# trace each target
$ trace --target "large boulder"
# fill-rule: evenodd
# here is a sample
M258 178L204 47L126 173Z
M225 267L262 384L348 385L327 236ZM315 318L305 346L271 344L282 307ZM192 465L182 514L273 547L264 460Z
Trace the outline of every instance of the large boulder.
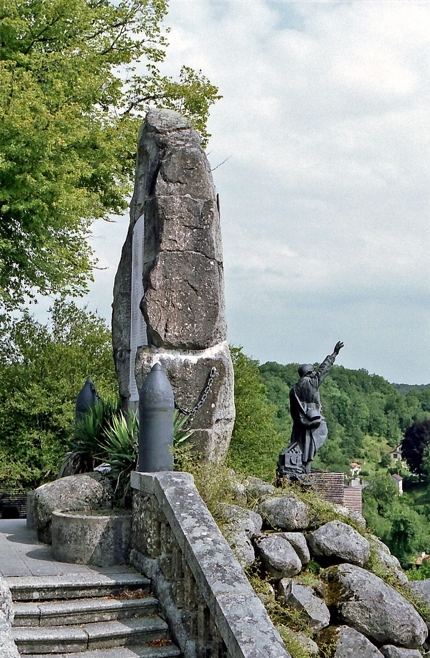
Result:
M257 552L266 571L275 579L279 579L296 575L302 570L302 564L296 552L288 541L283 537L282 533L274 533L272 534L261 534L255 537L253 541Z
M309 563L311 558L306 539L303 533L297 532L286 532L282 533L284 537L292 546L296 552L301 561L303 566L305 566Z
M263 521L261 516L257 513L251 510L235 505L223 503L219 505L218 510L226 531L226 533L244 531L250 539L254 536L260 533Z
M251 566L255 561L255 553L254 548L250 539L246 532L238 530L240 531L234 531L226 534L226 538L229 545L242 567L243 568Z
M391 645L386 645L381 648L381 652L385 658L422 658L422 654L418 651L414 649L407 649L398 647Z
M278 585L278 594L284 604L291 606L301 611L306 615L311 632L316 633L326 627L330 624L330 613L324 601L320 598L316 596L311 587L300 584L293 579L287 578L283 578Z
M130 399L156 362L161 363L171 383L177 403L186 410L192 410L201 398L212 368L217 369L211 388L203 404L196 412L193 419L194 432L190 441L203 456L214 461L223 457L228 449L235 418L233 369L227 341L224 289L224 275L218 200L209 164L198 134L184 117L171 110L152 109L148 112L139 137L134 193L130 209L130 225L115 280L112 325L114 355L122 405L126 409ZM131 340L131 327L138 327L136 341ZM135 379L129 376L135 367Z
M34 509L37 533L39 541L50 544L52 540L51 525L52 514L55 510L68 511L87 509L108 509L112 507L113 499L112 489L107 480L97 473L67 476L41 486L35 491L34 502Z
M346 518L355 521L358 525L360 527L365 531L367 524L365 518L359 512L355 510L351 510L344 506L339 504L334 503L333 507L340 512L341 515Z
M428 605L430 609L430 579L426 579L422 581L413 581L409 582L408 586L412 591L415 594Z
M335 611L340 621L352 627L372 640L379 644L391 644L408 648L417 648L422 646L427 636L427 627L423 620L410 603L394 589L377 576L357 566L349 564L342 564L337 566L333 566L323 571L322 578L326 587L326 601Z
M405 585L409 582L406 575L402 569L399 561L395 556L391 554L390 549L377 537L372 534L369 538L370 546L379 564L378 564L380 575L393 578L399 585Z
M333 557L333 558L361 566L369 559L370 553L369 542L352 527L339 521L332 521L325 524L316 530L307 535L307 540L312 554L316 556Z
M260 498L271 495L273 496L277 492L276 487L256 477L248 476L244 483L245 490L248 502L252 504L259 500Z
M323 650L327 649L331 650L329 655L333 658L382 658L383 654L379 651L375 645L370 642L368 638L351 627L342 625L343 626L334 627L324 630L318 635L317 642Z
M309 524L309 511L307 505L292 494L288 494L283 496L269 497L265 499L260 503L259 508L260 513L267 522L273 527L288 531L302 530L307 528Z
M302 649L305 656L311 658L319 655L319 647L313 639L302 633L291 630L290 628L286 629L286 627L278 626L277 628L278 632L280 632L282 639L286 640L285 635L289 639L293 639ZM298 654L303 656L303 653Z

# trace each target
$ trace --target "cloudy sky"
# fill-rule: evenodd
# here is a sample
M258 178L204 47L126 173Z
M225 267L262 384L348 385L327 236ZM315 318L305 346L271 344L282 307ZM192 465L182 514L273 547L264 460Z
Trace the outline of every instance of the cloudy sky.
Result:
M183 63L203 71L224 95L211 112L209 158L214 171L214 177L221 201L229 342L243 346L245 353L263 362L273 360L283 363L322 360L340 338L346 344L337 362L349 368L364 368L395 382L430 383L430 145L430 2L413 1L288 2L284 0L171 0L167 23L171 28L165 72L175 74ZM96 224L92 243L105 270L99 272L87 302L109 318L113 279L128 221L127 216L113 224Z

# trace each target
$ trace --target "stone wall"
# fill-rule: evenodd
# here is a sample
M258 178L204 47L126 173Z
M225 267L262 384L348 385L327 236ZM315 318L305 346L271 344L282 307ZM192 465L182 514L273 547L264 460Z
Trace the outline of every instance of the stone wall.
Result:
M345 487L344 492L344 501L343 505L348 509L362 514L363 508L363 502L362 491L361 487Z
M344 484L344 473L334 473L312 472L310 477L313 485L323 499L334 504L342 505L351 511L362 514L362 487L346 487Z
M13 622L14 616L11 593L5 579L0 574L0 654L1 658L19 658L19 654L12 636L11 627Z
M199 495L191 475L184 473L165 472L149 474L132 473L133 501L133 529L131 563L152 580L155 593L163 608L174 636L186 658L252 658L263 656L267 658L290 658L277 632L272 624L263 605L252 589L243 571Z

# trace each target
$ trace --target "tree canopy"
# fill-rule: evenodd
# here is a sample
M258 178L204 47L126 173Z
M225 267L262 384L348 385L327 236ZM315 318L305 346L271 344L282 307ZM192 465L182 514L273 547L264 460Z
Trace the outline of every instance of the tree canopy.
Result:
M274 479L278 455L284 446L285 440L276 430L276 407L268 401L266 388L261 378L258 366L258 362L245 355L240 347L230 347L233 364L235 379L234 389L236 412L236 418L228 456L228 462L231 467L238 472L259 477L270 481Z
M161 23L167 11L167 0L0 0L0 302L14 308L36 293L84 293L94 262L87 240L92 220L125 210L134 169L138 127L149 106L176 108L207 138L205 127L210 105L218 98L217 90L202 73L183 66L177 81L160 74L159 66L165 56L167 41Z
M50 321L44 325L25 312L19 319L0 315L0 487L7 490L11 487L31 488L55 478L65 454L70 448L73 436L76 397L88 377L92 378L101 396L108 399L117 398L117 384L112 356L111 335L104 321L95 314L78 308L75 304L56 301L50 312Z
M420 422L416 421L406 430L404 438L401 444L402 448L402 458L406 461L411 472L417 474L421 478L424 468L423 459L425 455L426 448L430 445L430 418ZM428 461L428 455L426 455Z

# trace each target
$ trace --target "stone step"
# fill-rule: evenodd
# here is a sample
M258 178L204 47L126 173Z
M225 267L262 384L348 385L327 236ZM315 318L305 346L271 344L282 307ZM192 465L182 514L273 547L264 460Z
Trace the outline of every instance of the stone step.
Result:
M62 654L78 653L88 650L99 649L103 650L135 644L146 644L152 641L169 640L168 625L158 616L126 620L92 623L84 624L80 626L26 627L18 627L12 629L14 639L21 655L30 654Z
M54 658L180 658L182 654L177 646L172 643L162 646L134 645L127 647L119 647L108 649L89 650L77 653L56 654ZM46 658L46 654L32 654L32 658Z
M71 599L108 596L112 594L116 594L124 590L130 590L141 589L149 592L150 581L136 572L126 572L105 574L97 572L85 574L72 574L57 576L7 577L6 581L11 590L13 601L38 601L54 599Z
M37 627L42 626L46 627L72 625L132 618L152 615L158 612L158 603L156 599L148 595L143 598L120 599L116 598L104 598L72 599L64 601L47 601L38 603L32 602L14 602L14 610L15 614L14 627Z

